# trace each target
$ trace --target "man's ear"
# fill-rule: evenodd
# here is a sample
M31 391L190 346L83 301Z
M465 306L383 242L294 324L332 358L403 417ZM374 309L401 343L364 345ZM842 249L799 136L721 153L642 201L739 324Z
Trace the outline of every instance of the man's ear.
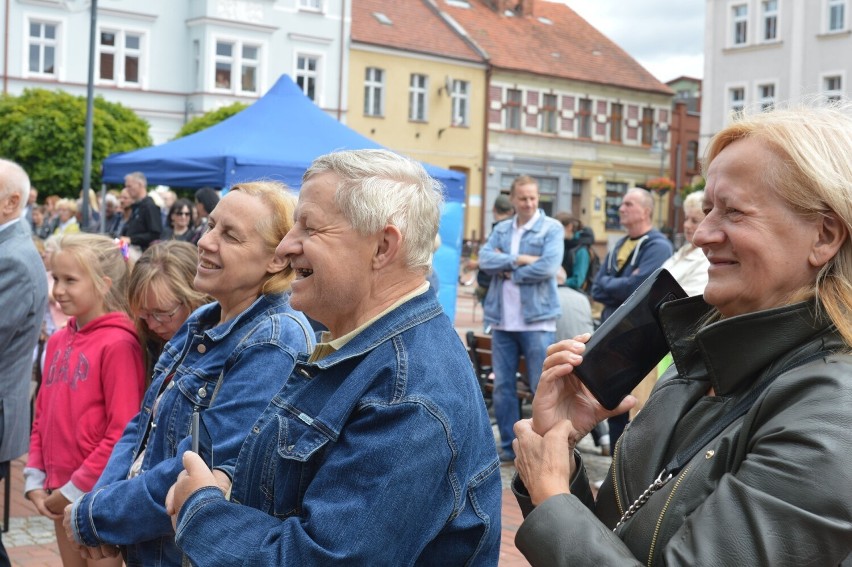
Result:
M845 224L834 212L829 212L818 219L818 231L817 238L808 259L811 265L816 268L820 268L831 260L837 253L849 237L849 233Z
M402 250L403 237L398 227L391 225L386 225L382 232L378 236L377 249L372 262L374 269L379 269L384 267L391 263Z

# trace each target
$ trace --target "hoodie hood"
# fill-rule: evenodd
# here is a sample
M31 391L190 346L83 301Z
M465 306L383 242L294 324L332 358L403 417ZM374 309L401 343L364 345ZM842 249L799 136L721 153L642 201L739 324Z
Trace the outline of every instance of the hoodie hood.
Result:
M71 317L68 322L67 328L70 335L79 339L85 338L102 329L111 328L113 333L119 330L126 332L131 335L136 339L137 335L136 328L128 315L122 312L110 312L92 320L86 325L82 329L78 329L76 317Z

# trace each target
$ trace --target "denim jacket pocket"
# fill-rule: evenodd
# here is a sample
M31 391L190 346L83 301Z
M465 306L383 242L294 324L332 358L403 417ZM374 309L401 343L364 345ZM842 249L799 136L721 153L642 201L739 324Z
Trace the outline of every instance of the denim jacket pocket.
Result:
M278 415L278 441L275 456L269 460L269 474L262 484L265 486L274 485L273 493L267 493L266 497L272 502L274 516L286 517L300 514L305 492L319 465L320 456L330 439L326 434L313 426L313 419L301 413L299 417Z
M543 253L545 245L545 238L540 235L535 235L523 240L522 241L520 249L522 254L527 254L537 256L541 256Z

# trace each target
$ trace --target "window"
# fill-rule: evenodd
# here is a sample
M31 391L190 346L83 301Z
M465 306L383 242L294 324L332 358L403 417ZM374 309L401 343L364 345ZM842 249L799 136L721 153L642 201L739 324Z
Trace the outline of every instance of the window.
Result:
M30 73L55 76L56 74L56 66L57 34L58 28L57 24L42 22L31 21L29 24L29 40L28 44L29 52L29 59L28 68Z
M627 191L627 182L617 182L607 181L605 185L606 190L605 205L605 210L606 216L605 225L607 229L618 229L620 226L620 217L618 211L624 196Z
M741 87L737 87L729 89L729 106L732 119L736 119L742 114L745 103L745 89Z
M698 166L698 150L699 146L697 141L690 141L687 143L686 162L686 168L687 172L695 171Z
M427 107L428 79L426 75L418 74L410 74L409 101L409 120L416 121L427 121Z
M377 68L369 67L365 69L364 106L364 114L367 116L383 116L383 108L384 70Z
M828 31L837 31L844 30L846 26L845 21L845 14L846 0L828 0Z
M322 11L322 7L323 0L299 0L299 8L302 9L316 11Z
M140 67L142 38L141 34L121 31L101 30L99 38L98 54L99 70L99 79L120 84L138 85L140 81Z
M579 124L579 129L578 136L582 138L591 138L592 128L592 117L591 113L592 109L592 100L585 98L579 99L579 107L577 112Z
M545 94L541 106L541 131L551 134L556 134L556 114L557 110L556 106L558 103L554 94Z
M452 101L452 126L469 126L470 105L469 103L470 95L470 85L468 81L458 80L453 80L451 97Z
M220 89L253 93L258 92L258 83L259 47L239 42L217 41L216 46L215 69L215 88ZM235 85L240 85L236 89Z
M764 84L757 87L760 105L762 111L771 110L774 105L775 93L775 84Z
M314 56L298 54L296 64L296 83L307 97L317 103L318 93L319 56Z
M507 89L507 100L505 105L506 113L506 128L513 130L521 130L521 107L522 94L520 90L514 89Z
M654 112L653 108L647 107L642 109L641 130L641 143L644 145L652 145L654 141L653 137L654 131Z
M733 36L733 45L744 45L747 41L747 32L748 6L744 4L732 6Z
M777 0L766 0L762 2L763 18L763 40L768 41L777 40L778 5Z
M841 100L843 97L842 76L833 75L835 76L827 76L823 78L823 90L827 101L832 102Z
M623 104L612 103L610 109L610 142L620 143L622 142L623 120Z

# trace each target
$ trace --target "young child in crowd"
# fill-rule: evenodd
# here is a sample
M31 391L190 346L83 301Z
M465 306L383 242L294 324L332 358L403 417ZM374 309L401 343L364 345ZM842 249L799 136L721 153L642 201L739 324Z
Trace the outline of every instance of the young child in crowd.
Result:
M24 471L26 494L41 514L54 520L60 555L65 566L86 566L87 562L68 541L62 523L64 507L92 488L98 479L127 423L139 410L145 382L142 354L134 326L128 315L127 288L129 269L119 247L110 238L100 235L80 233L59 237L50 263L54 282L53 296L69 319L67 326L53 334L46 347L42 384L37 397L28 462ZM121 566L121 557L96 564Z

